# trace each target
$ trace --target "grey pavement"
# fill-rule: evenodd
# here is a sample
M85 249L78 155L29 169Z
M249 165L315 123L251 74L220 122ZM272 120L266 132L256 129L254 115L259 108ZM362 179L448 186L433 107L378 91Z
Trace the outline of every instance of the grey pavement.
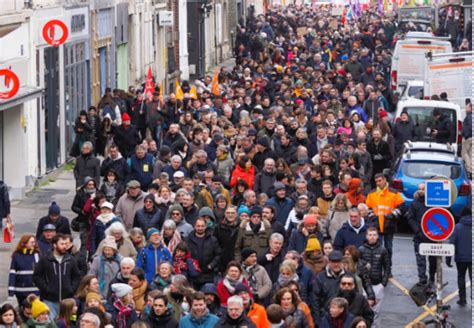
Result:
M40 188L31 191L24 200L13 202L12 215L15 224L16 234L14 242L10 244L0 243L0 271L5 273L0 275L0 304L8 299L7 289L10 260L11 253L21 235L25 233L35 233L38 219L47 214L49 204L55 200L61 208L61 214L71 219L75 216L70 209L75 193L75 183L71 172L62 172L55 180ZM385 296L382 308L383 327L403 327L410 323L423 313L424 309L416 306L414 302L397 287L390 282L385 291ZM411 236L407 235L396 235L394 242L393 268L394 280L409 290L418 280ZM471 327L471 302L467 307L461 308L456 303L458 295L453 295L448 303L453 307L449 312L451 320L457 328ZM456 276L456 269L443 266L444 279L449 282L443 293L443 298L457 291ZM431 319L428 315L424 320Z

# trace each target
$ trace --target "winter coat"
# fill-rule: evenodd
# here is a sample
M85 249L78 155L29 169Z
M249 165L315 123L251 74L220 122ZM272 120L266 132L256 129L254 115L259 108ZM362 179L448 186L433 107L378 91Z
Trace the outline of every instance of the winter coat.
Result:
M371 154L367 152L361 153L363 152L356 151L357 154L359 154L359 163L364 170L364 175L363 179L364 185L369 185L370 187L372 177L373 175L373 166Z
M227 307L227 301L230 297L236 295L230 291L226 286L224 282L225 276L217 283L217 290L220 301L222 307ZM248 287L249 287L250 292L251 296L253 295L250 286L248 282L245 278L242 277L242 279L241 283Z
M413 141L415 136L415 127L411 121L402 121L400 120L399 122L395 123L393 130L393 136L395 140L395 150L397 153L400 152L405 142L409 141L407 140Z
M389 168L391 165L392 156L390 150L389 144L385 140L381 140L377 145L374 141L367 143L367 150L371 155L373 166L373 174L380 173L386 168ZM382 159L375 159L374 156L380 154L378 155L382 155Z
M366 204L373 212L377 216L378 220L376 222L381 233L395 233L397 226L397 217L390 217L393 211L394 210L402 206L404 202L404 200L400 193L397 190L387 187L380 191L377 189L371 191L368 195L366 200Z
M472 262L472 234L471 236L472 228L472 215L467 215L462 217L456 225L453 233L450 238L450 243L454 244L455 248L455 262Z
M11 261L8 285L8 296L18 296L19 299L24 299L31 293L39 295L39 290L33 282L33 272L39 261L40 257L38 253L25 249L22 251L18 251L13 254Z
M242 313L242 314L239 318L235 319L233 319L227 314L220 319L214 327L219 328L256 328L255 324L244 314L246 313Z
M289 239L288 250L295 250L300 254L305 251L307 242L309 235L305 236L302 231L303 226L301 223L298 228L292 231ZM315 234L317 238L321 245L323 245L324 237L322 233L318 231Z
M277 256L273 257L271 261L268 261L266 254L270 254L270 251L268 247L265 252L260 256L259 256L257 261L260 265L264 267L268 274L272 282L272 284L276 283L278 280L279 272L279 268L284 259L285 253L283 249L279 252Z
M224 159L222 159L216 158L214 162L213 162L217 169L218 177L219 175L222 179L224 184L228 184L229 183L233 167L234 167L234 162L229 153Z
M144 321L148 324L150 328L178 328L179 326L178 322L174 319L172 315L171 310L167 310L163 315L159 316L155 314L154 310L151 310L149 315Z
M36 234L36 238L38 239L42 236L44 226L48 224L53 224L56 228L56 233L59 233L71 235L71 231L69 221L67 217L61 216L55 221L52 221L49 216L50 215L48 215L41 218L38 223Z
M222 251L220 260L219 265L219 271L224 272L227 266L230 261L234 260L235 252L235 246L239 230L239 225L237 221L232 225L228 224L225 219L215 226L213 233L219 244Z
M366 297L362 294L354 290L354 294L349 297L345 297L340 290L337 296L345 298L349 304L349 312L355 316L361 316L372 324L374 317L374 313L369 305Z
M468 113L466 113L466 116L463 121L462 129L461 133L463 138L466 139L472 138L472 112Z
M432 128L437 130L438 132L435 138L436 143L441 143L445 144L452 141L453 137L452 139L451 131L453 127L453 124L447 115L441 113L441 117L437 120Z
M115 324L118 322L119 316L119 311L114 305L109 302L106 306L106 312L111 314L111 322ZM132 310L131 315L126 318L126 327L131 327L134 322L138 321L138 317L136 311Z
M275 177L275 173L269 173L265 171L262 171L256 175L255 183L254 186L254 190L258 196L260 193L264 193L268 195L272 195L273 191L274 184L276 179Z
M406 213L406 217L409 224L414 234L413 239L415 241L429 243L432 242L426 237L421 228L421 220L423 216L428 209L425 205L424 197L420 198L419 191L415 192L413 201L410 204Z
M324 254L321 251L317 254L313 254L306 252L303 253L303 257L304 265L308 268L316 275L323 271L328 263L328 260Z
M152 227L154 227L161 231L163 226L164 220L163 216L160 210L155 206L152 211L146 211L145 208L142 208L137 211L134 218L133 227L137 227L141 228L144 234Z
M208 313L203 316L204 317L197 318L190 314L187 315L180 320L179 325L180 328L214 328L219 320L219 318L212 314Z
M214 208L215 202L213 195L212 197L212 192L207 188L209 187L204 187L199 194L198 197L196 204L199 208L205 207L206 206L210 208ZM226 198L227 204L231 204L231 200L229 191L223 187L221 187L219 191L215 195L221 194Z
M251 286L253 290L254 299L261 302L268 296L269 296L272 290L272 282L267 272L263 266L257 264L251 269L250 269L253 273L256 282L255 286ZM246 270L243 270L243 276L248 280L250 285L250 279L249 275Z
M326 228L328 236L329 237L330 237L332 241L334 241L336 237L336 235L339 230L349 219L349 211L343 211L335 210L331 209L328 214L328 217L326 223Z
M199 213L199 209L197 205L196 204L192 204L189 208L183 208L183 215L186 222L193 226L195 222L198 217Z
M236 167L233 171L231 176L230 183L229 182L230 187L235 187L237 184L238 180L242 180L246 182L248 185L250 190L254 188L255 174L255 167L253 166L247 171L239 165L236 165Z
M221 251L218 241L215 237L208 233L202 238L197 237L195 233L190 233L186 241L191 253L192 258L198 261L201 273L195 280L198 284L201 284L214 281L214 276L218 269L220 263Z
M367 227L363 219L361 219L361 224L359 228L353 227L350 221L346 222L337 233L334 242L334 248L337 250L342 251L348 246L354 246L358 249L365 242L366 238Z
M248 309L247 314L248 318L255 324L257 328L270 328L270 323L267 317L266 311L264 307L262 305L252 302Z
M336 327L332 325L331 320L329 313L327 313L322 319L321 324L317 327L322 328L331 328ZM351 314L350 312L346 314L343 324L343 328L350 328L351 326L351 324L355 317L352 313Z
M280 144L275 147L275 153L278 159L279 158L284 158L287 162L290 165L296 162L296 147L294 146L290 143L290 144L286 146L286 147Z
M98 187L100 183L100 160L95 157L95 156L91 154L87 156L81 155L76 159L76 163L73 170L75 181L76 179L76 188L82 185L85 177L89 177L93 178Z
M334 200L335 195L334 193L330 195L332 196L327 197L323 195L323 196L317 199L317 208L318 206L320 212L319 213L322 219L323 219L327 218L330 207L333 200Z
M50 255L41 258L34 269L33 278L33 282L38 288L42 299L53 302L59 302L63 299L72 297L77 288L81 278L76 260L69 254L65 254L60 264L55 258L53 253L48 254Z
M52 320L48 320L47 322L40 323L35 320L36 319L30 318L27 322L22 324L21 327L22 328L39 328L37 327L43 328L41 327L48 328L55 328L58 326Z
M358 113L360 117L363 122L367 122L367 116L364 109L359 105L357 103L355 106L351 107L352 106L347 106L346 112L346 116L350 117L356 112Z
M42 235L38 240L38 247L39 245L41 257L48 255L53 249L53 247L52 240L46 241Z
M90 195L83 189L85 188L80 188L77 192L74 198L71 208L74 213L78 214L78 219L81 223L85 223L89 226L89 219L88 215L83 214L83 210L85 205L86 205L88 199L90 199Z
M289 214L291 211L294 205L293 201L288 197L286 197L283 199L278 198L277 196L274 196L268 200L266 204L269 205L273 206L275 209L275 216L274 220L284 225L285 225Z
M2 181L0 179L0 220L4 218L8 215L10 214L10 202L8 190L8 186Z
M142 191L137 198L133 198L126 193L120 197L117 203L115 210L116 215L121 218L127 230L129 230L133 227L133 223L135 216L136 212L144 206L144 198L146 194Z
M358 194L357 192L360 186L361 186L362 180L358 178L352 178L349 184L347 192L345 194L352 206L356 206L361 203L365 203L365 197L363 193L363 190L362 192Z
M390 259L387 251L385 247L383 247L379 239L375 245L371 245L366 242L359 248L360 255L358 265L358 271L361 276L364 274L364 270L368 270L370 281L372 285L383 284L383 287L387 285L389 277L389 271Z
M339 283L342 276L346 271L342 270L338 273L335 273L327 267L316 276L313 286L314 296L313 312L315 315L316 323L320 324L323 317L329 307L329 301L335 296L336 296L339 290Z
M119 178L119 181L123 183L127 181L128 179L129 172L129 168L127 162L127 160L119 153L116 159L112 159L110 156L105 159L102 163L100 170L101 176L106 177L107 172L112 169L116 172Z
M291 317L292 323L292 327L297 328L305 328L309 327L309 324L307 319L306 316L303 311L297 308L292 312L286 315L286 316L284 320L290 319L287 317Z
M100 191L104 193L106 197L107 200L115 205L120 197L122 196L125 191L125 187L123 186L121 182L117 182L111 183L104 181L104 182L100 188Z
M120 262L123 257L119 255L115 255L111 258L106 258L102 255L98 255L100 256L95 256L90 267L88 274L93 275L99 280L99 283L101 294L104 298L106 297L109 289L110 282L115 278L117 274L120 270Z
M105 237L105 231L112 223L117 222L122 222L118 218L112 215L108 216L99 215L95 221L92 227L91 232L91 240L90 251L93 255L95 253L100 243Z
M135 154L128 159L127 163L129 167L130 171L130 180L137 180L140 184L142 190L147 190L149 185L153 182L153 174L154 160L153 156L147 153L141 160Z
M260 227L258 232L256 233L251 229L250 222L246 220L241 223L238 234L237 239L235 246L235 253L234 257L236 261L241 261L241 250L244 248L251 248L257 252L257 256L263 255L265 251L269 244L269 239L272 232L270 223L266 220L262 220Z
M160 263L165 262L173 263L172 259L172 255L168 249L161 243L157 248L153 244L149 244L141 250L141 251L138 255L136 266L143 269L145 272L145 276L149 285L152 283L154 278L157 273L157 269Z
M121 125L114 130L114 143L118 146L120 153L127 157L133 155L136 145L138 145L140 141L140 137L139 132L135 126L131 125L126 128L122 125ZM151 172L153 167L151 167L150 170Z

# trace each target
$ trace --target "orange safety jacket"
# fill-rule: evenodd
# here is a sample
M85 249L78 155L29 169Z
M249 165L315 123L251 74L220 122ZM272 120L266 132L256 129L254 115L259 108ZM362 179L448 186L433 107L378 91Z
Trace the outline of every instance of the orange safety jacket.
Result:
M254 303L250 306L249 312L248 310L247 316L255 325L258 328L270 328L270 323L267 317L266 311L264 307L261 305Z
M385 216L392 213L396 208L404 203L403 197L401 195L397 190L387 187L386 186L383 190L377 189L369 193L366 200L366 205L373 211L374 215L378 216L380 231L382 233L384 233L385 227Z

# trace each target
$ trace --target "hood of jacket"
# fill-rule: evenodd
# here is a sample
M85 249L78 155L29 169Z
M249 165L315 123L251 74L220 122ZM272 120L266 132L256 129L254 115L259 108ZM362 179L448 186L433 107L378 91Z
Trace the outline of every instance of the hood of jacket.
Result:
M351 193L355 193L360 186L361 184L361 179L357 178L352 178L348 186L348 190L347 191Z
M472 226L472 216L466 215L468 216L465 216L461 217L460 222L459 220L460 224L470 227L473 227ZM472 228L468 228L470 229Z

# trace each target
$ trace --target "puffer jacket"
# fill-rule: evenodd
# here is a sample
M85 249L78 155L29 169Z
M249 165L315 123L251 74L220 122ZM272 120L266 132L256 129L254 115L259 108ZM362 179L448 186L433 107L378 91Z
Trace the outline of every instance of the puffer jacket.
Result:
M314 317L317 324L320 324L321 320L328 309L329 301L335 296L336 296L339 290L339 284L341 277L346 273L343 269L339 273L335 273L327 267L316 276L313 286L314 294L314 299L312 311Z
M191 313L182 318L179 323L179 327L182 328L197 328L195 327L204 328L214 328L217 323L219 320L219 318L212 314L208 313L203 316L199 318L194 317Z
M219 271L224 272L228 263L234 259L235 251L235 246L239 230L239 223L237 222L233 225L229 224L224 218L215 228L213 233L222 249L221 257L219 265Z
M233 172L232 173L229 185L234 188L237 184L238 179L239 180L244 180L248 185L250 190L254 188L255 174L255 169L253 165L248 171L238 165L237 165Z
M146 319L145 322L152 328L178 328L179 326L178 322L174 319L172 315L170 310L167 310L163 315L159 316L157 316L153 310L151 310L149 315Z
M111 258L106 258L102 255L94 257L94 258L90 267L88 274L93 275L99 280L101 295L105 298L109 290L109 286L111 281L115 278L117 274L120 270L120 262L123 257L117 254Z
M172 263L172 256L168 249L161 243L156 249L153 244L149 244L148 246L144 247L138 255L136 266L143 269L148 283L151 284L153 281L153 279L157 272L156 271L158 267L161 262L167 262Z
M214 327L219 328L235 328L239 327L246 328L256 328L255 324L243 313L239 318L235 319L230 318L228 314L227 314L220 319Z
M95 157L93 154L86 156L80 155L76 160L76 164L74 167L74 177L76 181L76 188L82 185L85 177L89 177L93 178L98 187L100 183L100 160Z
M267 205L272 205L275 209L275 220L283 225L285 225L289 214L291 211L294 205L293 201L288 197L281 199L275 196L274 196L267 201Z
M360 256L358 264L358 271L361 276L363 275L365 270L368 270L369 277L372 285L376 285L381 283L385 286L387 285L389 277L389 261L390 261L387 250L382 245L379 239L375 245L371 245L366 242L359 248Z
M450 241L455 247L455 262L471 262L472 260L472 215L467 215L460 218L460 222L456 225L453 233L451 236Z
M198 261L201 273L195 280L198 283L213 282L215 273L217 270L220 262L221 248L216 238L208 232L203 238L196 237L195 233L190 233L186 240L188 246L190 250L192 258Z
M337 233L334 242L334 248L337 250L343 251L345 247L352 245L358 248L363 244L366 239L367 226L362 218L360 228L356 228L351 225L350 221L346 222Z
M425 235L422 231L421 226L421 220L423 216L428 209L425 205L424 198L420 197L419 191L415 192L413 201L410 204L406 213L406 217L409 224L414 234L413 240L416 241L428 243L431 242Z
M269 239L272 233L271 224L266 220L262 220L259 231L256 233L252 230L249 221L246 220L241 223L238 234L237 239L235 246L235 253L234 257L236 261L241 261L241 250L244 248L251 248L257 252L257 256L263 255L269 244Z
M8 290L9 296L18 295L20 299L26 298L29 294L33 293L39 296L39 291L33 282L33 273L41 255L31 250L24 249L15 252L12 257L9 276Z
M152 211L146 211L145 208L140 209L136 212L133 224L133 227L137 227L141 228L145 235L149 228L154 227L161 231L164 219L160 210L155 206Z

